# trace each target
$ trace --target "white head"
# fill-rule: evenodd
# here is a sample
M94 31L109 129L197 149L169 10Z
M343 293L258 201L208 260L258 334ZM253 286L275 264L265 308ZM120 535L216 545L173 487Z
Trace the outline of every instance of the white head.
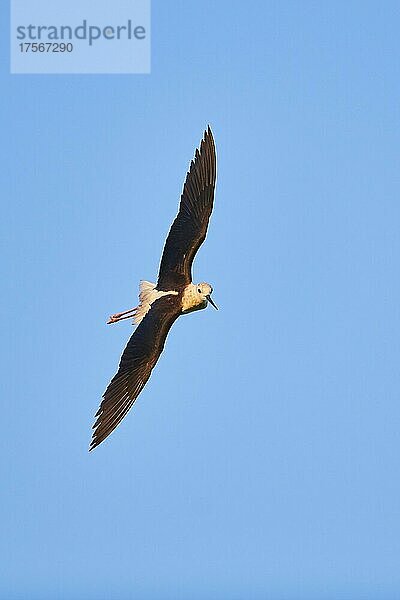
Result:
M206 302L206 306L208 302L210 302L214 308L218 310L218 308L211 298L211 295L213 291L213 289L211 285L207 283L203 282L202 282L198 284L196 284L196 292L199 298L202 302Z

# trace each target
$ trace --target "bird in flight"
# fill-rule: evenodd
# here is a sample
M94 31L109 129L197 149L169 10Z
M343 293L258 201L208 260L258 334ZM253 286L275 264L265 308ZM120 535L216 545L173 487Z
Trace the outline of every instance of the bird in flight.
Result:
M208 225L213 206L216 177L216 157L214 140L210 127L208 127L188 171L181 196L178 213L172 225L165 243L156 284L145 281L140 282L139 305L132 309L112 315L107 323L113 323L125 319L132 318L137 326L122 354L118 370L105 391L99 408L95 416L94 429L89 452L106 439L119 424L128 412L145 385L163 349L169 330L179 316L203 309L210 303L214 308L218 309L211 297L214 288L208 283L192 284L192 263L199 248L205 239Z

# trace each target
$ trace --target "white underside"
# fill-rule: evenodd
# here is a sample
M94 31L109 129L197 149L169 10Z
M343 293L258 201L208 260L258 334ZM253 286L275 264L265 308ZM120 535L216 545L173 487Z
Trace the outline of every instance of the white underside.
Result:
M134 323L139 324L143 319L147 313L150 309L153 302L162 297L170 294L175 295L179 293L175 291L160 291L156 289L156 284L144 280L140 281L139 306L135 309L134 314Z

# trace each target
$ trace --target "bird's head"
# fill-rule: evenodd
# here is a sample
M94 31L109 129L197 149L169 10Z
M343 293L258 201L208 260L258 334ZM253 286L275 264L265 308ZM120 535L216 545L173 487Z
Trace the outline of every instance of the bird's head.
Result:
M218 310L218 308L211 298L211 293L212 295L213 290L212 286L207 283L203 282L196 285L196 291L199 296L199 297L204 303L204 300L207 304L209 301L215 309Z

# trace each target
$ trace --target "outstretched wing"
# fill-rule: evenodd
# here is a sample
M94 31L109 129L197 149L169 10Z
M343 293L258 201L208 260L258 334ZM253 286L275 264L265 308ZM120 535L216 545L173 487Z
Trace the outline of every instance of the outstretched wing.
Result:
M172 225L165 244L159 270L157 289L166 291L180 289L192 281L191 270L194 257L201 244L205 239L209 220L213 207L214 193L216 177L216 157L214 141L210 126L205 133L199 149L196 150L195 157L191 164L184 186L180 201L179 212Z
M89 450L93 449L106 439L126 415L148 380L153 369L164 347L167 335L172 325L180 313L180 298L176 296L165 296L155 301L148 313L132 335L121 357L118 371L109 384L104 394L103 399L95 416L97 420L93 426L94 430Z

